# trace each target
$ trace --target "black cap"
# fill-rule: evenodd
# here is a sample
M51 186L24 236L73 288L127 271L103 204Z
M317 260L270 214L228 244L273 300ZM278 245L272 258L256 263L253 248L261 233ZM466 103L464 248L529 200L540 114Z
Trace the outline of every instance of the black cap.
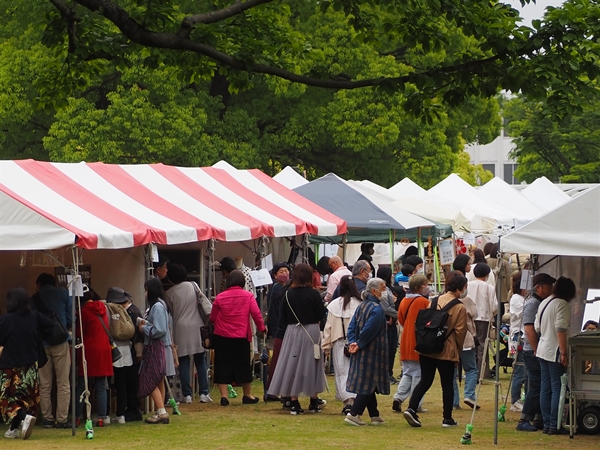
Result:
M553 285L556 281L556 279L549 275L545 273L537 273L533 278L532 282L534 287L540 284L548 284Z

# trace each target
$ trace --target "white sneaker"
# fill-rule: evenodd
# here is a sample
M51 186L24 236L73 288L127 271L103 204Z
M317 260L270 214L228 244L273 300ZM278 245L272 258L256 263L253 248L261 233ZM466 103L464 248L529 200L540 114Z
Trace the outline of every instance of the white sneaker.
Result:
M184 397L184 403L189 404L193 403L192 402L192 397L189 395Z
M510 409L510 411L517 412L522 412L523 404L520 399L513 403Z
M107 416L103 418L104 424L105 425L110 425L111 423L111 421L110 416Z
M25 440L26 439L28 439L31 435L36 421L36 417L31 415L26 415L25 419L23 419L21 426L21 438Z
M10 429L6 431L5 436L7 438L12 439L16 439L20 437L20 434L18 429L10 430Z
M209 403L213 402L213 400L210 396L210 394L201 394L200 397L200 402L203 403Z
M354 416L350 413L348 413L345 418L344 421L349 424L356 426L363 426L367 424L362 420L360 416Z
M116 423L119 424L125 424L126 422L125 416L116 416Z

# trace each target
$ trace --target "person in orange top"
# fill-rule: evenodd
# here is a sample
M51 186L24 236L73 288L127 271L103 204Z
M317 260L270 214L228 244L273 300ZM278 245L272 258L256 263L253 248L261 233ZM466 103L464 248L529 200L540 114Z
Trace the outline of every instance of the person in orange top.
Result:
M412 395L414 389L420 381L421 377L421 371L419 359L419 355L415 350L416 343L415 326L417 315L420 310L428 308L430 304L428 297L429 293L428 280L426 276L422 274L415 274L410 277L409 282L409 287L410 291L401 302L398 311L398 321L404 328L400 345L400 351L403 374L393 398L392 410L398 412L402 411L401 406L403 401ZM421 400L418 411L423 413L422 404L423 400Z

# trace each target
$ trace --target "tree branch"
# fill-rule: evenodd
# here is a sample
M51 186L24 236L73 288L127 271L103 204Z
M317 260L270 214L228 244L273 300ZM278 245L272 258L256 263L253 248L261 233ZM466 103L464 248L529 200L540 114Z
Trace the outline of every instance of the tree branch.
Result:
M199 24L208 24L215 23L240 14L245 11L254 7L274 1L275 0L248 0L242 3L238 0L234 4L222 9L216 11L188 16L182 21L181 28L176 34L181 37L188 37L194 27Z
M53 5L57 8L62 17L66 20L67 24L68 42L68 52L72 54L75 50L76 44L76 34L75 23L83 20L75 14L75 9L68 6L61 0L50 0Z
M237 70L258 73L275 76L289 81L316 87L335 89L352 89L377 86L387 83L402 83L411 82L417 76L434 76L440 73L448 74L467 71L475 73L483 73L486 67L506 55L497 55L484 59L443 67L434 68L426 71L393 78L387 78L383 77L359 80L320 79L294 73L282 68L258 63L251 63L241 60L208 45L193 41L177 33L161 33L148 30L138 23L120 6L114 0L73 0L92 11L98 11L111 22L119 28L123 35L135 43L146 47L168 49L178 51L190 51L207 57L223 65ZM227 8L214 12L223 14L223 17L229 17L273 0L249 0L245 2L239 2ZM190 17L196 17L196 23L208 23L216 21L219 16L208 13ZM205 22L201 21L200 17L204 17Z

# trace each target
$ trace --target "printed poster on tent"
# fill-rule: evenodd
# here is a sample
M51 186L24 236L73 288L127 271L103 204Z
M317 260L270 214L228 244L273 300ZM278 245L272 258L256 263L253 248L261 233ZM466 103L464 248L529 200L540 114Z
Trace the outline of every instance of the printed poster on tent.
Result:
M440 258L440 265L449 265L453 263L455 256L454 243L452 239L444 239L439 242Z

